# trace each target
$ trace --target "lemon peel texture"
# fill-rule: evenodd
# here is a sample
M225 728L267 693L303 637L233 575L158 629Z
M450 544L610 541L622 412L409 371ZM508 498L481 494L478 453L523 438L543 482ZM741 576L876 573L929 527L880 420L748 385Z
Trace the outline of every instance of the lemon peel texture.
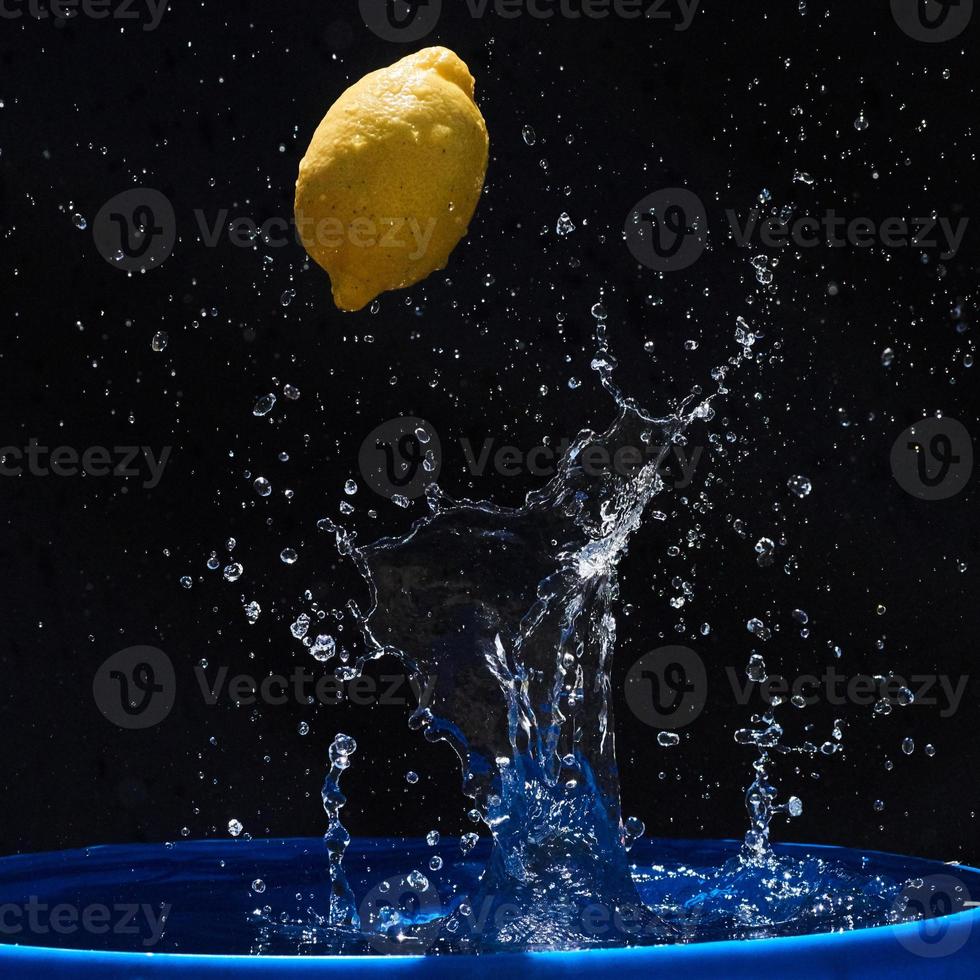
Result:
M295 199L295 219L299 236L311 257L329 273L335 305L343 311L359 311L383 291L408 287L445 267L452 251L465 235L482 191L488 160L489 141L485 121L474 100L475 82L465 63L445 47L429 47L367 75L346 90L329 109L314 134L299 168Z

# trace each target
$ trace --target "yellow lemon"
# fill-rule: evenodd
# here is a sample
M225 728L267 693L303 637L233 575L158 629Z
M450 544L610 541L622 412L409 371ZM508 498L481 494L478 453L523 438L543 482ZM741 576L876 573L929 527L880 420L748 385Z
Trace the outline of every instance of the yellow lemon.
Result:
M445 266L453 249L465 235L482 190L488 161L488 135L484 119L474 100L474 80L465 64L449 49L431 46L363 77L340 96L320 123L300 165L295 198L295 219L300 238L312 258L329 273L336 307L346 311L359 310L384 291L412 286Z

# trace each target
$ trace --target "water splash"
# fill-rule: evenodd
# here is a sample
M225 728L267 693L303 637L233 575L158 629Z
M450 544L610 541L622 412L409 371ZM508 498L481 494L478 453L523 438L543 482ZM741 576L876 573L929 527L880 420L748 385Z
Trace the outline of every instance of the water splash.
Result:
M324 840L327 849L330 886L328 921L332 927L358 929L360 924L355 897L343 870L343 856L352 838L340 819L340 811L346 803L346 798L340 790L340 776L350 767L350 757L356 750L356 741L348 735L338 734L328 749L330 765L322 789L323 806L328 818L328 825Z
M606 338L605 311L596 305L598 349L592 364L618 411L606 432L580 432L552 480L515 509L486 502L454 501L433 485L427 493L431 514L416 522L408 534L359 547L353 537L333 525L339 551L355 563L370 591L371 605L366 614L352 604L365 647L347 673L358 675L369 660L390 654L398 658L414 683L435 679L429 701L412 715L409 726L454 748L462 764L463 788L493 836L494 847L481 880L480 903L521 909L518 918L480 935L481 948L595 945L623 939L597 939L582 928L584 908L597 904L617 914L627 911L645 921L647 935L667 941L673 932L642 903L630 872L620 806L609 677L617 629L611 607L618 594L617 567L651 500L665 489L660 474L666 455L693 422L712 418L711 398L696 390L671 415L656 417L622 394L612 379L616 364ZM724 381L727 365L716 372L716 380Z

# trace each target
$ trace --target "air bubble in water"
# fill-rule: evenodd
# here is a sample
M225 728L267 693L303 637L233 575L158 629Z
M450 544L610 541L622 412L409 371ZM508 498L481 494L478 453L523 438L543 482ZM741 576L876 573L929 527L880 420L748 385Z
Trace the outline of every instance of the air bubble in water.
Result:
M662 731L657 734L657 742L662 747L673 747L679 744L680 740L680 736L674 732Z
M169 341L169 335L164 331L157 331L153 336L151 340L151 349L155 352L161 352L165 350Z
M269 481L263 477L257 477L253 483L253 487L256 493L261 497L268 497L272 491L272 487Z
M295 549L288 547L283 549L280 555L280 558L283 563L290 565L294 564L298 559L298 554Z
M299 399L301 395L300 389L290 384L286 384L283 389L283 394L288 400L295 401Z

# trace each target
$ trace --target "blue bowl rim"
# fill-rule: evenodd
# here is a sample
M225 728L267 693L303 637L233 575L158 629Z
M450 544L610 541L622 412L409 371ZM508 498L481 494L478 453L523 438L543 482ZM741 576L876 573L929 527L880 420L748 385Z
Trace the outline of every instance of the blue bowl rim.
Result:
M851 930L758 939L713 941L698 943L653 945L600 949L506 952L489 953L497 963L524 961L529 957L547 957L550 963L557 958L589 957L594 968L599 958L678 956L700 957L744 952L745 947L776 944L784 951L796 946L803 952L814 946L824 947L833 943L859 943L872 937L890 937L898 942L915 939L921 923L913 921ZM87 964L103 960L109 965L126 966L156 960L174 961L186 966L222 963L259 965L304 964L348 964L370 969L396 963L416 963L429 957L422 955L268 955L135 952L67 949L19 944L0 943L0 961L39 957L58 960L68 969L72 963ZM845 852L860 857L879 857L893 861L917 862L953 873L958 870L980 877L980 868L880 850L794 842L781 842L773 845L775 853ZM136 847L151 849L168 847L164 842L141 844L102 844L59 851L27 853L0 857L0 876L7 861L37 858L69 858L117 848ZM174 846L210 846L224 844L234 847L252 843L266 845L286 844L321 845L321 838L252 838L232 841L208 839L176 842ZM742 841L731 838L647 838L648 843L664 842L676 846L740 847ZM936 918L930 921L954 920L965 929L980 926L979 906ZM360 842L388 846L423 845L422 839L389 837L360 838ZM456 956L439 956L439 960L455 960Z

